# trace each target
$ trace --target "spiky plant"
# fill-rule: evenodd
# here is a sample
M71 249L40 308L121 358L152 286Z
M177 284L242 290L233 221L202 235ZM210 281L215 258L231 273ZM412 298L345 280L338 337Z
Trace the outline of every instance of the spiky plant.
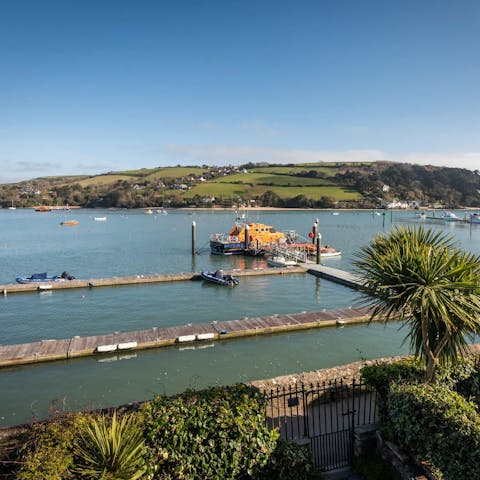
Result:
M397 226L388 235L382 234L356 252L354 263L356 271L363 279L363 292L366 296L366 303L372 307L371 320L380 319L387 322L393 319L403 321L409 330L407 338L415 355L426 360L425 382L429 383L434 381L435 366L439 363L454 362L465 350L469 336L480 332L480 301L479 292L480 270L480 257L459 250L451 236L425 228Z
M144 458L144 444L143 433L136 417L132 414L124 415L119 422L115 411L111 419L104 415L97 417L90 417L86 422L75 444L74 452L76 456L76 471L84 478L106 480L135 480L140 479L146 470Z

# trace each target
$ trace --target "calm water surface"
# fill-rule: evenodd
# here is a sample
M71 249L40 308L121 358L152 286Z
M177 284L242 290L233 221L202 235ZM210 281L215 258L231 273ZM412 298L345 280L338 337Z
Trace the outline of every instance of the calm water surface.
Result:
M66 402L68 408L110 405L149 398L155 393L175 393L187 388L264 378L342 364L359 359L406 353L407 348L401 345L404 334L395 326L372 325L310 331L212 343L201 348L175 348L152 350L123 356L97 357L0 370L0 426L30 421L33 410L40 417L45 416L51 402L56 399ZM41 213L23 210L0 210L0 283L13 283L15 276L44 271L57 275L65 270L80 278L200 271L204 269L266 267L265 259L258 258L210 256L207 239L211 233L228 231L234 220L231 212L195 212L173 211L168 215L147 215L140 211L95 211L87 210ZM307 275L280 275L242 278L240 284L234 290L196 282L188 282L12 295L0 299L0 344L11 344L78 335L88 335L256 316L348 307L358 305L358 294L350 289ZM343 251L342 257L326 260L325 264L349 270L353 252L379 232L388 231L393 223L419 223L413 212L376 215L369 212L342 212L335 216L323 211L290 211L250 214L250 220L274 225L279 230L295 230L306 237L315 219L319 219L322 242ZM444 224L441 220L423 222L430 226L451 233L465 250L480 253L480 227L460 224ZM201 253L191 258L191 221L197 223L197 244ZM60 227L60 221L73 218L79 221L78 227ZM107 222L95 222L94 216L107 216Z

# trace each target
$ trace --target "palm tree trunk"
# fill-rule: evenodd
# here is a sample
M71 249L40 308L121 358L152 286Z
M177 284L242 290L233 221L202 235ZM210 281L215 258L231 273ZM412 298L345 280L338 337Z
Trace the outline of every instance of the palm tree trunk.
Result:
M422 344L425 355L427 360L426 364L425 381L427 383L432 383L434 380L435 366L436 368L437 358L432 350L430 346L429 340L428 329L428 321L425 315L422 314L421 326L422 330Z

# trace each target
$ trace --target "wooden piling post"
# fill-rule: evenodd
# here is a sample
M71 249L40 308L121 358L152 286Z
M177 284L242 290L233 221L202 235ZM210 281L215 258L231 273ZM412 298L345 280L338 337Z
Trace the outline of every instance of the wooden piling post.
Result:
M192 256L195 256L196 252L196 222L194 221L192 221L192 228L191 232L192 236Z

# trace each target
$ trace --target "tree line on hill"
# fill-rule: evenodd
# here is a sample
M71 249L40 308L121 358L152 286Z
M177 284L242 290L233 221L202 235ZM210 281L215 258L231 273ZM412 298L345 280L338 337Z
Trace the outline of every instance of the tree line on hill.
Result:
M321 164L304 165L300 168L297 164L261 165L262 169L271 168L276 175L283 174L275 171L275 167L282 167L282 173L289 167L293 169L284 175L326 179L333 185L356 191L362 196L357 200L342 200L333 196L310 197L302 192L302 187L298 186L298 194L288 197L281 196L278 192L268 189L255 195L215 195L214 201L205 203L205 198L200 195L186 195L185 191L174 189L176 185L188 181L183 178L158 178L154 181L143 180L139 182L138 178L123 179L110 184L94 183L83 185L79 181L90 177L57 177L41 178L14 184L5 184L0 187L0 206L7 208L14 202L16 207L31 207L39 204L80 206L90 208L140 208L163 205L172 207L201 206L222 206L227 207L239 202L250 202L259 206L294 208L375 208L394 200L417 203L423 206L441 205L448 208L471 207L480 207L480 172L457 168L425 166L410 164L386 162L359 163L334 163L333 173L327 173ZM245 164L241 168L253 170L259 166L255 164ZM228 184L228 175L222 180ZM189 188L196 186L190 180Z

